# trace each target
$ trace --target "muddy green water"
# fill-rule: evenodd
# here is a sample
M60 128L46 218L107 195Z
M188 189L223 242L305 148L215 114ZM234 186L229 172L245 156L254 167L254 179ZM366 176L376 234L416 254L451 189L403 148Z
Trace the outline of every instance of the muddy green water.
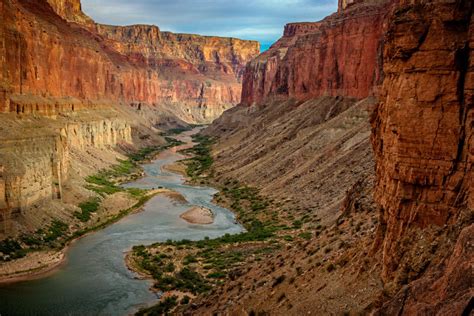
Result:
M148 290L152 284L148 281L136 279L136 275L127 269L124 262L124 255L133 245L148 244L158 241L189 239L196 240L221 236L227 233L233 234L241 232L243 228L235 222L234 216L231 212L212 203L212 196L217 192L213 188L188 186L181 175L161 170L162 166L183 158L174 148L164 152L152 163L143 166L147 176L127 185L127 187L150 188L161 186L181 193L189 204L180 204L162 195L154 197L144 206L144 211L129 216L105 229L82 238L72 245L67 254L67 263L51 276L41 279L4 286L0 286L0 315L127 315L146 305L156 302L157 296ZM180 219L179 215L188 209L192 204L211 208L216 216L213 225L192 225ZM177 138L190 143L190 133L186 133Z

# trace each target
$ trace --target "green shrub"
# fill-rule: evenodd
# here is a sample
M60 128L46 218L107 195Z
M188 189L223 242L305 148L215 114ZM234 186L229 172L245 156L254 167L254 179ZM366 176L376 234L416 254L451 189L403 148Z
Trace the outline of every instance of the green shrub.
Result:
M97 198L92 198L87 201L80 204L79 205L81 212L75 212L74 214L80 221L85 222L89 221L91 217L91 214L96 212L98 209L100 205L100 200Z
M177 296L166 297L163 301L161 301L156 305L152 307L144 309L142 309L135 314L141 316L148 315L152 316L159 315L167 315L173 308L177 306Z
M209 278L216 278L214 279L222 278L226 277L226 273L222 272L212 272L214 273L210 273L206 276Z
M298 235L299 237L304 239L309 240L311 239L312 235L310 232L304 232L302 233L301 233Z
M68 229L68 225L63 222L58 220L54 220L49 227L46 232L44 236L44 241L49 242L55 241L66 233Z
M189 304L190 300L190 297L186 295L181 299L181 300L180 304L183 305Z
M175 265L171 262L167 264L164 269L164 272L174 272L175 270Z
M26 252L19 243L19 242L13 239L9 238L0 242L0 252L4 254L5 255L9 256L9 259L16 259L24 257L26 254ZM2 259L3 260L4 259L0 257L0 259Z

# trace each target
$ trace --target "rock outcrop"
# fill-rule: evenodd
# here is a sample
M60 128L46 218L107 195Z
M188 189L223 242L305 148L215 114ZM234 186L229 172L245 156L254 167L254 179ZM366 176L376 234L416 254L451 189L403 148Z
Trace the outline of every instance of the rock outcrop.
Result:
M2 165L0 171L0 234L10 234L15 232L9 229L10 221L18 218L21 213L41 202L51 200L62 200L64 183L69 180L70 170L75 163L72 152L83 152L82 157L87 157L90 151L95 149L102 150L113 149L118 144L132 143L131 124L117 113L109 109L77 112L69 114L62 112L60 117L55 118L35 117L19 119L11 114L3 114L0 139L0 161Z
M385 78L381 90L381 101L374 115L372 140L374 145L377 162L377 175L376 198L383 209L387 227L385 247L387 274L397 267L397 256L396 245L407 228L413 225L424 227L434 224L440 226L447 224L456 219L461 204L474 208L472 174L473 152L471 138L473 119L472 109L474 85L474 58L473 45L474 27L472 23L472 1L455 1L447 3L433 1L427 4L408 4L397 9L391 21L384 52L384 68Z
M264 284L254 292L255 282L247 282L247 278L262 278L269 273L275 275L292 275L292 270L284 268L283 259L297 261L312 244L317 248L325 241L316 238L296 251L292 247L267 259L269 269L259 268L261 262L244 272L245 277L218 290L224 298L222 304L210 302L217 296L199 301L201 310L210 308L218 313L228 309L238 313L249 312L248 306L258 306L253 312L268 311L272 313L303 314L315 309L328 314L348 313L339 306L345 304L353 313L385 315L468 315L472 310L473 186L473 139L474 45L473 2L468 0L432 0L352 1L341 0L337 13L319 22L290 24L286 26L284 36L267 51L250 63L244 74L242 105L227 112L208 129L208 133L222 136L226 144L218 142L215 152L217 176L230 176L261 188L264 194L296 197L294 205L309 206L300 201L306 196L316 196L324 205L312 205L315 214L324 218L335 212L361 208L358 199L374 192L358 189L357 183L348 191L344 175L351 174L357 179L355 165L340 158L342 148L347 148L337 140L327 151L318 145L339 132L340 125L334 123L355 109L349 109L324 123L325 139L312 130L318 117L328 113L324 103L313 107L311 99L325 95L363 98L372 95L379 99L371 119L372 127L371 139L375 155L375 172L366 169L367 177L376 176L374 197L381 212L377 230L367 230L358 242L372 241L371 251L360 249L353 243L345 252L363 252L363 262L356 262L358 256L352 256L350 270L342 263L338 275L323 283L324 277L311 259L299 265L305 272L321 279L307 277L296 286L289 284L283 290ZM317 169L337 159L341 182L326 186L333 173L329 171L319 174ZM362 310L362 300L355 304L356 293L346 291L355 284L373 293L363 298L366 305ZM325 191L340 197L340 189L348 192L344 201L324 199ZM346 277L349 272L361 277L347 284L336 284ZM306 121L293 125L306 104L308 127ZM372 283L364 281L365 269L370 269L370 275L381 277ZM365 151L361 145L349 154L356 157ZM369 134L361 134L356 138L363 144L368 142ZM262 304L255 300L256 292L266 302ZM317 161L317 157L326 153L331 155ZM317 153L307 155L310 149L318 148ZM306 170L313 158L318 162ZM277 297L276 306L268 302ZM342 141L356 142L342 136ZM368 166L368 161L362 159L361 164ZM343 232L336 238L345 238ZM378 282L382 287L372 287Z
M31 94L37 96L70 97L93 100L105 99L130 104L155 105L178 104L190 113L184 120L194 123L210 122L227 108L239 103L241 91L239 82L244 64L259 52L258 42L160 32L157 27L147 26L114 27L94 24L81 12L79 1L36 1L20 0L10 1L2 0L1 49L2 68L0 80L2 87L0 111L9 112L9 97L15 94Z
M94 24L93 20L83 13L80 0L47 0L47 1L56 13L67 21L90 26Z
M383 275L386 281L394 279L403 283L422 277L397 296L383 314L392 314L394 306L403 314L415 314L462 315L472 296L472 285L464 278L472 277L472 241L472 237L474 198L472 129L474 122L473 110L474 74L474 44L473 1L434 1L401 1L391 17L384 47L384 79L380 94L380 103L374 114L372 140L375 152L377 181L375 188L375 198L382 208L382 229L379 237L383 244Z
M360 5L348 7L330 16L319 22L309 23L292 23L285 26L284 36L268 50L250 63L244 75L242 104L262 103L271 98L296 98L300 100L323 96L338 96L364 98L374 94L374 87L381 79L381 66L380 53L383 35L384 19L388 9L387 1L364 1Z

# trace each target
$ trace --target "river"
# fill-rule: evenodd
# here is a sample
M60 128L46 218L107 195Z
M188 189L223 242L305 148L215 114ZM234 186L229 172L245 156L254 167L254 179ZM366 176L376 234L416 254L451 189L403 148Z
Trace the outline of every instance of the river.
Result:
M235 216L228 210L210 202L217 190L207 187L197 187L184 184L184 179L181 175L162 170L162 166L169 164L183 158L174 147L161 153L152 163L143 165L146 176L125 186L140 188L156 188L160 186L174 190L182 194L190 204L180 204L163 195L156 196L146 203L142 212L130 215L118 222L102 230L89 235L72 244L67 253L67 262L53 274L45 278L8 285L0 286L0 315L127 315L157 300L156 295L149 291L152 282L137 279L135 274L125 267L124 254L134 245L149 244L158 241L189 239L196 240L241 232L243 228L235 222ZM210 225L192 225L179 218L179 215L188 209L191 205L203 206L212 209L215 215L215 222ZM176 137L190 145L193 130Z

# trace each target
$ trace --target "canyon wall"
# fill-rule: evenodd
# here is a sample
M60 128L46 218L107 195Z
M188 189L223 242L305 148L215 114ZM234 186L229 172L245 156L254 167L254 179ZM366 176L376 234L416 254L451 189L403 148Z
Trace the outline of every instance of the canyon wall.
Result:
M80 0L47 0L47 1L53 9L59 16L63 17L66 21L73 22L85 25L93 25L93 20L83 13L81 4Z
M150 105L179 104L191 113L185 120L195 123L210 122L225 109L239 103L241 91L239 80L245 63L259 52L258 42L160 32L157 27L145 26L116 27L91 24L82 12L78 1L50 1L52 7L45 1L18 0L14 1L2 0L1 50L2 68L1 74L2 92L0 111L9 111L9 96L16 94L27 94L56 97L75 97L81 99L98 100L105 99L127 103L141 103Z
M474 76L474 48L473 1L434 1L401 1L390 19L384 47L384 80L380 92L380 101L372 120L373 129L372 140L377 164L376 175L375 198L382 210L383 277L387 280L399 276L402 270L408 279L423 276L391 302L390 307L384 313L392 314L396 312L447 315L462 315L472 296L472 283L466 280L472 273L472 241L474 197L473 192L473 147L472 130L474 122L473 108ZM431 261L430 269L423 273ZM437 250L444 247L448 249L444 251Z
M234 39L162 32L155 26L138 25L123 27L97 24L82 12L80 0L0 0L0 138L0 220L1 232L11 233L8 225L24 211L43 201L61 199L64 183L69 180L70 171L76 164L103 161L112 164L121 155L113 150L117 145L138 146L146 140L163 141L154 126L190 123L209 123L224 111L240 102L242 73L246 63L260 52L258 42ZM98 149L110 154L102 157ZM82 153L73 157L71 151Z
M132 142L131 127L130 123L109 109L102 110L91 110L78 113L68 114L64 112L58 118L40 117L19 119L11 114L3 114L0 139L0 160L1 164L0 191L0 234L11 234L16 232L11 229L11 220L15 220L26 210L44 201L55 200L61 200L64 183L69 180L69 172L75 163L70 154L73 151L81 152L85 160L90 151L95 149L104 150L111 149L118 145Z
M391 19L384 50L384 67L385 79L381 88L380 103L374 115L372 139L376 155L378 180L375 195L382 208L388 227L385 253L388 272L396 267L396 254L394 242L400 239L407 227L414 225L425 227L432 224L442 226L455 219L461 205L474 208L472 173L473 152L471 135L473 122L472 106L474 85L472 40L474 28L470 21L472 14L472 3L468 1L456 1L444 4L438 1L426 4L408 4L400 7Z
M384 27L383 22L388 9L387 1L363 1L360 5L345 8L319 22L307 23L292 23L285 26L284 36L267 51L252 61L246 69L244 76L242 103L248 104L257 103L264 103L267 98L296 98L300 100L323 96L338 96L364 98L374 94L374 87L381 79L381 68L380 53L382 36Z
M382 315L467 315L472 310L473 208L472 180L474 63L473 54L474 29L472 24L473 2L468 0L426 0L352 1L340 0L338 12L319 22L287 24L282 39L248 65L244 74L242 105L227 112L207 130L208 134L222 137L215 148L216 176L221 177L231 176L251 185L255 184L267 195L287 196L295 203L284 211L312 206L316 215L326 219L350 205L363 209L368 207L359 204L360 192L370 201L373 194L379 213L377 229L368 230L356 240L367 247L366 251L353 244L345 252L357 251L366 258L357 263L357 255L350 259L353 268L337 267L342 271L328 280L305 278L300 283L305 289L286 284L280 301L272 302L278 295L278 288L263 285L256 291L250 283L247 295L240 295L242 279L219 290L230 298L221 304L202 299L200 309L248 311L247 306L258 306L259 310L279 311L283 308L302 314L315 309L329 313L346 313L339 304L356 313ZM354 104L345 111L328 113L321 96L340 96L331 101L336 107L342 96L360 99L371 95L378 99L371 118L372 133L366 124L356 125L358 133L336 138L340 128L352 125L335 123L355 112ZM275 264L266 270L255 266L246 275L253 278L277 271L274 275L291 275L291 269L284 269L283 258L290 260L284 251L269 257ZM369 296L356 303L357 291L350 293L346 290L353 284L368 290L375 283L382 286ZM314 265L311 259L299 265L306 274L321 275L318 268L326 258ZM315 238L298 251L294 251L290 258L304 257L305 249L313 245L318 248L323 246L321 238ZM359 164L344 160L344 149L351 148L349 155L359 158ZM346 285L337 284L346 277L344 273L357 275L357 279ZM375 171L370 169L372 153L368 147L369 135L375 155ZM368 268L375 281L364 283L364 273ZM375 185L364 184L362 191L358 185L363 182L375 176ZM317 171L330 161L339 162L322 172ZM320 146L333 136L333 146ZM319 123L324 127L324 136L318 135ZM254 298L258 295L266 304L259 304ZM304 117L313 124L306 126L300 115ZM322 204L308 204L314 197ZM322 122L315 121L321 116L328 114ZM346 194L344 203L338 198ZM340 145L346 141L354 146ZM286 297L294 299L284 304ZM359 173L356 165L365 171ZM340 232L337 238L345 238Z

